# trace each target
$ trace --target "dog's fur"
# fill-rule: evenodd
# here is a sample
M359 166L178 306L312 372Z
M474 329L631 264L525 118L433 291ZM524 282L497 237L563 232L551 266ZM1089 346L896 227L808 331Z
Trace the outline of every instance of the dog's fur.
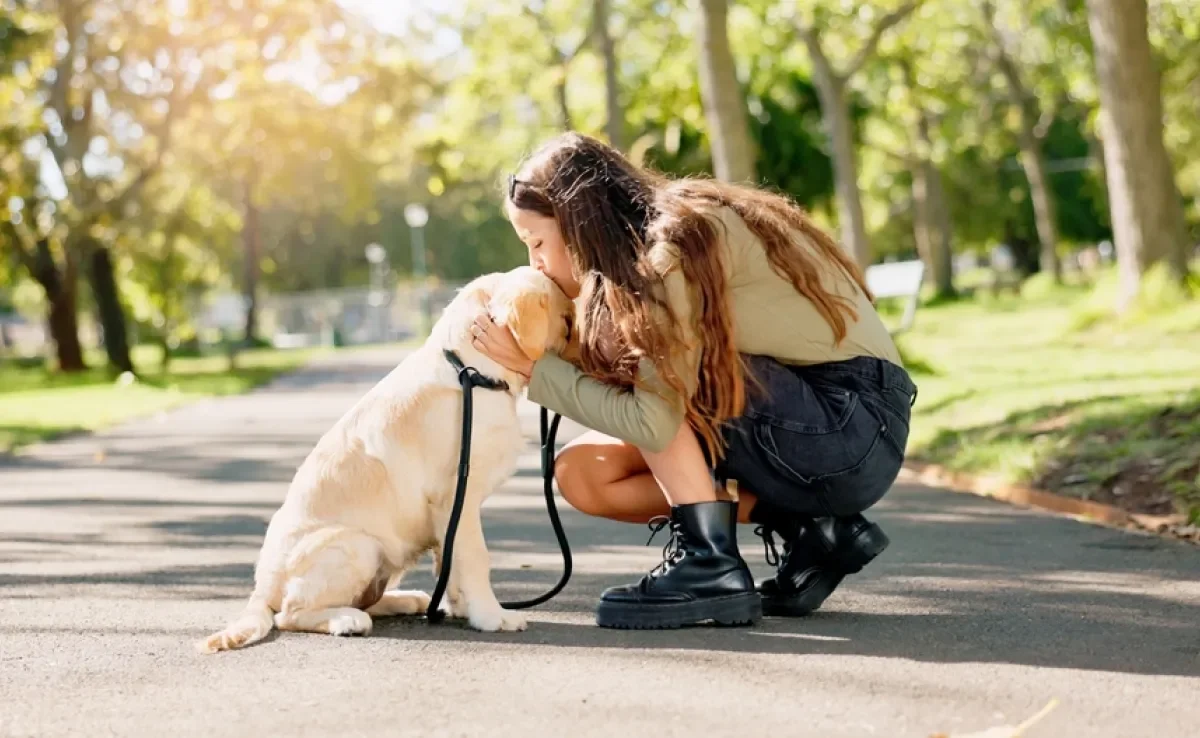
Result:
M471 347L471 328L474 318L489 311L498 324L507 326L530 359L566 348L572 304L550 280L528 266L508 272L485 275L468 284L447 307L425 344L405 359L354 406L322 437L295 475L282 505L271 519L256 566L254 590L243 613L223 630L196 645L207 653L242 647L266 637L273 628L344 635L368 634L373 617L424 613L430 598L423 592L394 590L401 576L427 551L433 551L436 572L456 488L463 399L458 377L442 352L452 348L469 367L508 383L509 391L474 389L470 475L455 544L447 597L450 616L466 618L471 626L483 631L524 630L524 616L502 608L491 587L489 559L479 514L483 499L513 474L523 444L515 402L526 381Z

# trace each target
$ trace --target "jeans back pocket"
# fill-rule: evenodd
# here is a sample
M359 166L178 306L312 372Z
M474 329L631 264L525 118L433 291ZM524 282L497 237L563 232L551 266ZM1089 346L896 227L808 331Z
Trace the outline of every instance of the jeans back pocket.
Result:
M836 413L837 422L832 424L817 424L809 421L763 415L754 424L756 441L780 473L791 476L797 483L810 484L839 473L845 473L859 466L873 450L877 442L880 424L859 400L856 392L836 390L843 397L836 406L845 409Z

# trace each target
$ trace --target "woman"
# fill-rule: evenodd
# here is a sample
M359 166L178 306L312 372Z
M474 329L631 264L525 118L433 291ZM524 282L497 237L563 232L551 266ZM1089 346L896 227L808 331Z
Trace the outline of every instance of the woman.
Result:
M669 180L633 165L616 151L594 139L570 132L552 140L530 158L509 181L505 209L534 266L552 278L577 305L578 366L550 353L534 362L522 353L507 330L482 317L473 328L476 347L502 365L530 377L529 399L591 428L558 455L555 472L564 499L585 513L628 522L668 520L673 533L662 563L637 583L604 591L596 613L599 625L624 628L677 627L711 621L721 624L753 623L766 614L805 615L820 606L846 574L858 571L888 545L885 534L860 514L885 495L901 468L915 390L855 263L790 200L761 190L711 181ZM757 523L777 575L756 587L735 541L738 521ZM775 533L783 539L783 557L775 554Z

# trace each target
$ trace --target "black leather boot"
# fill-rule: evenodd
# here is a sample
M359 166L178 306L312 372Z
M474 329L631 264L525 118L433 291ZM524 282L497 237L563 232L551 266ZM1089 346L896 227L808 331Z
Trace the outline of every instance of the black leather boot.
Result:
M847 517L808 519L780 516L774 521L762 524L754 531L764 538L768 563L777 567L776 577L759 582L758 589L762 597L764 613L768 615L804 616L818 609L847 575L858 572L886 548L890 541L879 526L866 520L861 514ZM779 533L784 542L782 557L775 549L773 533Z
M597 624L603 627L634 629L676 628L711 621L721 625L742 625L757 622L762 616L761 600L748 567L739 553L736 538L736 503L719 501L674 506L670 518L652 522L655 534L669 523L672 538L664 548L664 561L636 584L611 588L603 593L597 611Z

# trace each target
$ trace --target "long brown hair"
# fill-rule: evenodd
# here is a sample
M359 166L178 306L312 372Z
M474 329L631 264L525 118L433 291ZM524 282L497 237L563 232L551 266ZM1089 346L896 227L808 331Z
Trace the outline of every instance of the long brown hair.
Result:
M737 350L717 227L701 210L706 207L729 206L762 241L772 268L814 304L840 342L847 334L847 319L858 320L852 302L823 288L820 277L822 262L833 262L871 298L860 268L790 199L768 191L706 179L672 179L634 165L614 149L593 138L572 132L557 136L532 155L509 181L507 196L510 206L556 218L581 286L581 307L575 324L579 332L581 369L599 379L627 385L637 382L637 366L644 357L652 361L659 375L683 400L687 421L701 435L713 459L723 455L720 425L744 412L746 371ZM665 242L677 247L684 276L691 288L701 360L695 393L690 398L672 360L683 350L678 324L666 300L661 277L649 261L650 246ZM614 325L621 340L615 350L603 334ZM812 245L816 257L801 245L797 235Z

